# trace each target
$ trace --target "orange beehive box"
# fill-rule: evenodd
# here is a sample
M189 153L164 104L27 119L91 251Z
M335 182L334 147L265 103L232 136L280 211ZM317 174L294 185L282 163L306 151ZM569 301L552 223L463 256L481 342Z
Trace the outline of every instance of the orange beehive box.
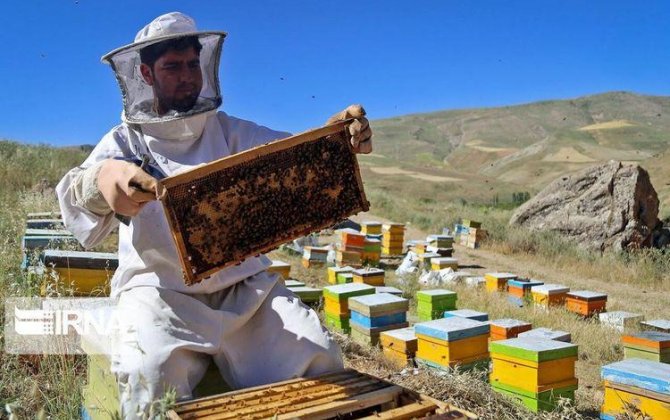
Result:
M543 284L545 285L535 286L530 289L535 303L542 306L559 306L564 305L567 294L570 290L569 288L561 285L553 284Z
M490 338L492 341L509 339L512 338L516 338L521 333L532 329L532 324L524 321L513 319L498 319L490 322Z
M567 310L583 316L590 316L597 313L604 312L606 309L607 295L602 293L587 291L574 291L566 294L565 306Z

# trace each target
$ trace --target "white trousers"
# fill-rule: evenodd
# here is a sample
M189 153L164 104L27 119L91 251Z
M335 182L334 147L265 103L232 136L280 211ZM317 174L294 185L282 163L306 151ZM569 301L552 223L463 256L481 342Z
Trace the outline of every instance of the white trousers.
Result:
M116 375L119 386L122 418L127 419L143 418L148 415L151 405L161 398L168 387L176 389L177 400L192 398L193 389L203 377L211 360L215 362L226 383L234 388L244 388L304 376L311 376L340 369L344 366L339 348L321 324L315 311L306 306L288 289L278 282L278 275L261 272L226 289L212 294L192 295L151 287L135 287L120 294L118 303L120 335L112 350L112 370Z

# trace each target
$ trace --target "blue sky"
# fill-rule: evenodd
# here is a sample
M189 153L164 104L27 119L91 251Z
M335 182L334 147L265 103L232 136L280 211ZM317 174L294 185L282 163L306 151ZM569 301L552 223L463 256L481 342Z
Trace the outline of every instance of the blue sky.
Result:
M0 138L63 145L97 143L101 136L120 121L121 99L112 71L98 60L105 52L130 42L139 29L159 14L179 10L194 17L200 29L227 30L220 70L225 112L278 129L296 132L321 125L328 116L352 103L363 103L371 119L438 110L516 104L545 99L574 97L617 89L664 96L670 94L670 1L537 0L385 1L336 2L332 1L155 1L27 0L2 2L0 41L4 47L0 67L3 92L0 101Z

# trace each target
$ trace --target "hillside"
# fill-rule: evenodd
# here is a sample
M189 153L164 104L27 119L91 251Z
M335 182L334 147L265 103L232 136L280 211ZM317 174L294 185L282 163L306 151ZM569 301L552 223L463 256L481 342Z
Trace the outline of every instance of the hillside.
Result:
M670 97L647 96L624 92L612 92L569 100L545 101L516 106L446 111L402 116L371 122L375 133L375 154L361 159L368 179L385 177L421 179L428 182L441 184L460 198L489 201L497 194L501 200L510 200L513 192L527 191L532 194L560 175L612 159L639 163L650 170L653 182L662 200L662 215L670 216L670 188L667 150L670 146Z

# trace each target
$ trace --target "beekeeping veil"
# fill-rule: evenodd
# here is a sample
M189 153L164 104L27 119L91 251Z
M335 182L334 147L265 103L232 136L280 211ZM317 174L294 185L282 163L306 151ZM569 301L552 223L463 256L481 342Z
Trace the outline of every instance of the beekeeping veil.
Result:
M111 65L121 89L123 100L122 120L129 124L137 124L145 134L157 133L162 137L176 139L199 138L207 114L214 112L222 103L218 77L218 72L221 49L226 33L219 31L198 31L192 18L178 12L172 12L158 17L138 32L133 43L116 49L102 57L102 61ZM140 52L145 47L169 40L179 39L183 37L196 37L202 47L199 57L203 83L202 88L194 104L190 109L180 111L171 109L161 115L156 112L154 105L154 90L145 80L140 70L141 61Z

